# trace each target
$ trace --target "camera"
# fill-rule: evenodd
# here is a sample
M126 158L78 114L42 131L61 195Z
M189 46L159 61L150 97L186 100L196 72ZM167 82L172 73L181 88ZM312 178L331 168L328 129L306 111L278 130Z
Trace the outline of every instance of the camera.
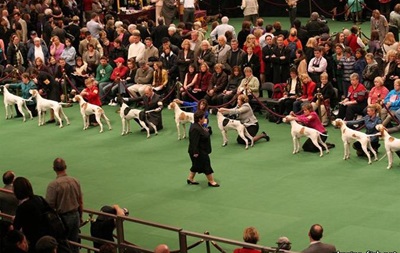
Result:
M125 216L128 216L129 214L129 210L126 208L122 208L123 211Z

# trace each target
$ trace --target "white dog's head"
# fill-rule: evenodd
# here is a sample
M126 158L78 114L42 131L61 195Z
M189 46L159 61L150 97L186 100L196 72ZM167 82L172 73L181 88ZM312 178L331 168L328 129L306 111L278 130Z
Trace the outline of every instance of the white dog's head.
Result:
M296 118L290 115L287 116L282 119L283 122L288 123L289 123L295 119Z
M344 124L345 126L345 122L341 119L338 118L338 119L333 120L331 123L334 127L339 128L341 128Z
M387 131L386 127L381 124L379 124L374 127L380 132L380 136L383 138L385 136L385 132L387 135Z
M31 89L33 90L29 90L29 93L33 96L31 97L36 97L38 95L38 91L35 89Z
M73 99L71 100L74 102L78 102L79 103L82 98L80 95L75 95Z
M168 105L168 109L173 110L174 110L176 106L178 106L176 102L172 102Z

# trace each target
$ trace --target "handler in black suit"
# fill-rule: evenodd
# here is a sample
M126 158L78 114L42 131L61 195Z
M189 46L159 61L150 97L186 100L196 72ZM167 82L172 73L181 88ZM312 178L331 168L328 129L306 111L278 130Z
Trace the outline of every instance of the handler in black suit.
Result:
M219 187L218 183L214 181L213 175L213 171L211 165L209 155L212 151L210 138L210 134L207 129L203 128L203 123L205 120L205 115L204 111L199 110L194 113L194 123L191 125L189 133L189 145L188 152L192 162L192 166L190 170L189 176L187 180L187 184L192 185L198 185L198 182L194 181L195 173L204 173L208 180L208 186L213 187Z
M311 226L309 233L310 243L309 247L303 250L302 252L305 253L330 253L337 252L335 246L328 244L323 243L320 241L323 235L323 230L322 226L318 224L315 224Z
M128 99L128 103L132 102L136 102L143 101L144 111L141 112L139 116L141 120L145 122L147 126L149 126L151 132L154 132L154 129L148 125L148 121L154 124L157 128L157 130L159 130L163 129L162 118L162 113L161 113L163 106L163 104L161 100L159 95L155 93L154 92L150 86L145 87L144 95L143 96L136 98L132 98ZM139 123L136 118L135 121Z

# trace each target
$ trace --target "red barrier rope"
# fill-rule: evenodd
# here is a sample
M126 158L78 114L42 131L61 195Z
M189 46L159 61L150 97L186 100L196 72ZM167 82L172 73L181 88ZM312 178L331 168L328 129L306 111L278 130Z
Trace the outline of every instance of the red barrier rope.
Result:
M320 11L326 15L332 15L332 13L328 12L325 11L321 6L317 4L315 0L312 0L312 2L319 10ZM354 2L349 6L346 7L344 11L336 14L336 16L339 16L344 14L348 12L348 11L351 7L352 6L353 6L355 2Z
M221 105L215 106L210 105L207 107L212 108L220 108L225 107L230 104L237 99L237 96L234 96L231 100ZM189 95L188 96L196 102L200 101L199 100L191 94L188 90L183 87L182 88L187 92L185 93Z
M7 79L8 78L14 74L12 73L16 72L18 75L19 78L20 76L18 69L14 68L11 72L4 77L2 78L0 78L0 82Z
M383 103L384 110L385 109L386 109L388 113L391 117L392 119L396 121L396 123L400 125L400 122L398 118L394 115L393 114L387 107L386 104Z
M272 2L267 0L263 0L263 2L265 2L269 4L282 7L286 7L288 6L287 3L283 4ZM300 3L304 1L305 0L302 0L298 1L297 5Z

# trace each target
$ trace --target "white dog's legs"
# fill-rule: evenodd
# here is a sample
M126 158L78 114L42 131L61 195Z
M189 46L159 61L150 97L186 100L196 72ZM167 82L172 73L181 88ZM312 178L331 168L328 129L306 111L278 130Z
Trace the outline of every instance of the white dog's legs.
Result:
M318 136L318 141L325 149L327 154L330 152L328 147L325 142L322 141L321 136Z
M183 128L183 132L184 130L182 138L183 139L187 138L186 137L186 124L184 123L182 124Z
M389 151L386 152L388 159L388 165L387 169L391 169L392 168L393 158L393 152L389 150Z
M88 128L89 123L88 116L86 115L82 115L83 121L83 130L89 129Z
M31 112L28 108L25 101L23 102L23 106L27 111L29 115L31 120L33 119L32 113Z
M101 121L101 116L97 114L95 116L96 121L98 124L100 128L100 131L98 132L102 133L103 131L103 125Z
M318 142L319 141L315 138L310 138L312 142L320 151L320 157L324 156L323 155L323 151L321 147Z
M23 111L23 107L22 109L24 101L19 101L17 104L18 111L20 112L23 117L23 122L26 122L26 117L24 112ZM26 108L26 105L25 106Z
M54 117L58 120L59 124L60 129L61 128L63 127L62 120L60 116L61 109L57 109L59 110L54 110Z
M146 124L144 124L146 123L140 120L138 120L140 125L146 130L147 134L147 138L150 138L150 131Z
M298 141L297 137L292 137L293 143L293 154L296 154L297 152L297 141Z
M176 125L178 136L178 140L182 139L181 138L180 133L180 125L178 121L176 124Z
M244 128L244 134L249 140L250 138L251 143L251 147L255 146L254 145L254 140L253 136L251 136L247 130L247 128Z
M121 119L122 126L122 130L121 134L122 136L126 134L126 123L127 125L126 120L123 116Z
M227 131L225 130L221 130L221 131L223 138L223 142L222 146L225 147L228 143Z
M148 124L154 129L155 133L155 135L159 135L158 134L157 128L152 122L148 121Z
M346 160L350 158L349 149L350 145L346 140L344 143L344 155L343 160Z
M370 146L370 143L369 145L366 143L361 143L361 145L362 149L367 156L368 158L368 164L369 164L373 163L371 161L371 157L368 151L367 145ZM372 150L372 147L371 148Z
M108 126L109 130L112 130L112 127L109 119L104 113L101 115L101 119L102 117L106 122Z
M66 121L67 125L70 125L69 119L68 118L65 114L61 106L60 109L60 116L61 114L62 118L63 116Z
M245 148L247 151L248 147L248 142L247 138L246 138L244 133L245 129L244 125L242 129L242 127L239 128L238 126L237 131L238 135L242 138L245 143Z

